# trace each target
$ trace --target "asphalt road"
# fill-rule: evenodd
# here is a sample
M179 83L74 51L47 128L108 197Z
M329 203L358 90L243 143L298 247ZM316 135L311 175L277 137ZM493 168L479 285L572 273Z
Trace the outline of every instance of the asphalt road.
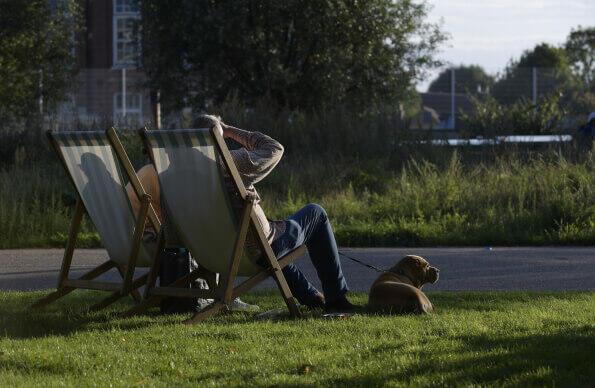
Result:
M417 254L426 258L431 264L440 268L440 280L434 285L427 285L423 291L445 290L595 290L595 247L496 247L490 250L485 248L370 248L342 249L346 254L366 261L379 268L388 268L405 254ZM0 290L33 290L54 288L61 263L63 250L58 249L42 250L0 250ZM342 259L345 276L351 289L355 291L367 291L378 274L372 270L346 259ZM105 250L77 250L73 262L71 278L79 275L105 260L107 256ZM319 285L315 272L308 258L302 258L297 263L307 276L315 285ZM104 279L111 280L119 279L119 275L114 271L105 275ZM258 288L275 287L274 283L269 279Z

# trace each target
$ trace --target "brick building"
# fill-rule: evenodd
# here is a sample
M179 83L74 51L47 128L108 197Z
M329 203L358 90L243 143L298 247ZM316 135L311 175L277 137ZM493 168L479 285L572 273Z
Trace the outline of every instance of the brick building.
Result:
M83 35L77 38L77 56L80 69L71 88L69 101L62 106L59 113L60 121L67 122L74 120L85 125L97 123L102 125L108 123L123 127L136 127L152 120L153 112L149 91L145 86L145 77L143 72L137 69L137 63L140 53L140 47L135 36L137 29L137 22L140 18L137 0L81 0L81 4L84 8L85 28Z

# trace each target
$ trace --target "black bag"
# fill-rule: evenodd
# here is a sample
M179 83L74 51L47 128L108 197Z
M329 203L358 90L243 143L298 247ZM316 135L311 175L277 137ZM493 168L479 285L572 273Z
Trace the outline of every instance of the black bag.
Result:
M161 252L160 284L163 287L168 286L178 279L188 274L192 271L198 268L197 262L192 258L187 250L183 248L166 248ZM167 297L161 301L160 308L162 314L169 314L194 312L203 307L204 301L197 298ZM207 287L205 281L201 279L197 279L184 287L189 288L203 289Z

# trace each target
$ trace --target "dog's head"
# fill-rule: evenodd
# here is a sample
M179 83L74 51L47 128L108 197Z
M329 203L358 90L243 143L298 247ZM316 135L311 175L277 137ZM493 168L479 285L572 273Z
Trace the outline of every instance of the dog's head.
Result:
M391 272L399 273L400 272L406 276L413 282L415 287L420 288L427 283L431 283L433 284L437 282L439 277L439 269L430 265L424 258L414 255L408 255L401 259L391 270Z

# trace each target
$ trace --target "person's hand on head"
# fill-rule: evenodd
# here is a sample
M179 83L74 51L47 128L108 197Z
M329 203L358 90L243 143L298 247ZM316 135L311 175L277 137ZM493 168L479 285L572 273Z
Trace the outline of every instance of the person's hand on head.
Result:
M219 120L219 121L222 128L222 136L225 138L229 137L230 135L229 131L231 127L222 121L220 117Z
M219 133L223 138L224 136L223 123L219 122L218 122L216 126L216 127L218 130Z
M205 114L198 117L200 118L197 121L197 125L206 124L211 127L215 127L219 132L221 136L224 136L224 130L223 132L224 125L221 121L220 117L213 115L209 115Z

